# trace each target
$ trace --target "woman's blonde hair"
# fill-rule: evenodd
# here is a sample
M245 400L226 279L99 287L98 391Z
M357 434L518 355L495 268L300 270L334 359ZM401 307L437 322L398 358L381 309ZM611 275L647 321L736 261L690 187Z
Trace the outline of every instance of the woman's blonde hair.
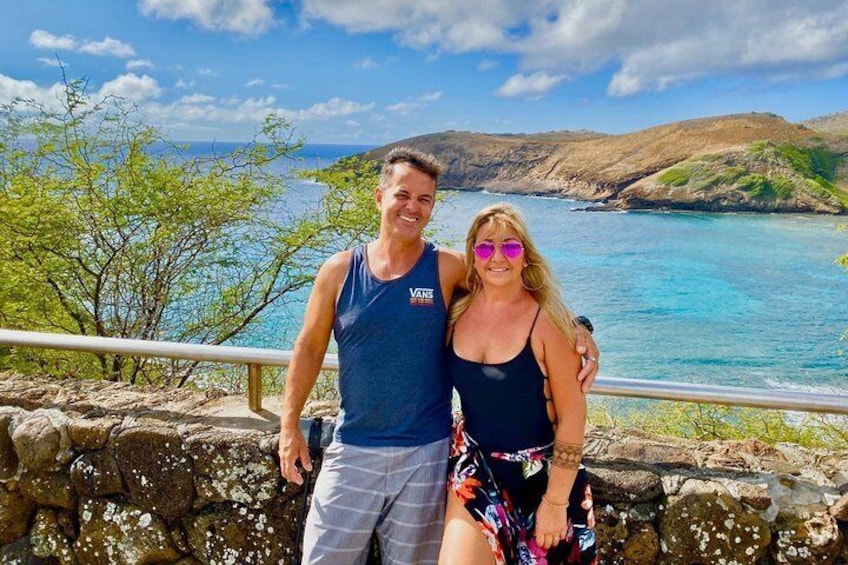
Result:
M563 301L558 284L552 273L548 263L540 253L531 238L520 212L509 203L497 203L479 211L472 223L466 238L466 284L468 293L458 298L452 303L449 314L449 327L455 323L482 290L483 284L474 266L474 247L478 233L485 226L491 224L495 229L515 231L524 247L524 267L521 273L522 285L533 297L545 312L554 325L562 332L569 342L574 343L573 314Z

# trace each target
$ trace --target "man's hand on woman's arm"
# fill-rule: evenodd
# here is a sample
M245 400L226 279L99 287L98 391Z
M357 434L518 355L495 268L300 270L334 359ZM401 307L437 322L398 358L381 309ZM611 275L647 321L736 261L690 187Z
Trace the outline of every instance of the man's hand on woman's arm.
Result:
M584 394L589 392L598 373L600 352L590 330L591 325L588 321L584 322L576 318L575 329L575 346L576 350L581 356L583 360L583 365L576 378L581 382L581 389ZM589 327L585 326L588 322Z

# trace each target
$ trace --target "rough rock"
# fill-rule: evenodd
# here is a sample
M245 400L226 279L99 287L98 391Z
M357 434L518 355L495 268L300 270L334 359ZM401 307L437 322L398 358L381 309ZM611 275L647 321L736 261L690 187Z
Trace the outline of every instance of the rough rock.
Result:
M773 472L785 473L792 468L788 458L775 448L756 439L727 441L719 443L711 442L714 447L707 459L707 463L710 467L737 470L759 471L766 469Z
M603 466L599 465L591 466L589 470L590 483L595 501L599 504L604 503L627 502L632 503L647 502L658 498L663 495L663 486L660 476L652 471L631 466L610 464Z
M755 565L766 554L771 538L768 525L758 514L744 509L720 483L690 479L683 485L678 495L669 497L666 508L660 515L659 525L662 553L660 562L665 564L702 563L704 556L710 556L713 563L734 561L742 565Z
M163 520L154 514L134 505L113 502L105 499L86 499L80 503L80 534L72 547L79 561L88 565L132 565L142 563L157 563L174 561L180 557L173 545L169 531Z
M100 449L105 446L109 438L111 431L121 422L117 418L111 417L110 418L76 419L69 423L67 430L70 438L73 442L75 446L81 450L90 451Z
M72 464L70 470L71 481L80 494L91 497L101 497L125 492L120 470L112 449L102 449L82 454Z
M229 563L254 564L287 562L291 560L294 535L293 524L297 523L294 512L285 512L285 504L269 504L265 510L249 508L232 502L209 506L199 513L185 519L184 524L189 544L193 554L203 563Z
M834 564L840 557L842 546L842 534L835 519L824 511L808 516L783 513L779 514L773 529L773 534L775 541L771 549L771 556L777 564L807 565L813 563L824 565Z
M848 522L848 493L841 496L830 508L829 511L832 516L838 520L844 522Z
M255 507L264 505L277 494L280 475L277 464L269 453L263 453L259 446L259 438L249 435L223 434L219 431L204 431L186 438L185 446L194 463L197 498L195 505L202 506L208 503L230 501Z
M596 529L599 563L614 565L651 565L656 562L660 547L658 534L651 521L655 515L652 509L647 512L633 512L631 508L625 505L607 505L595 505Z
M768 485L764 483L754 484L740 480L736 481L722 481L735 498L745 505L755 510L762 511L768 509L773 502L768 489Z
M15 476L18 466L18 458L10 434L10 427L12 420L12 416L8 414L0 414L0 480L5 480Z
M55 565L56 561L51 558L43 558L36 556L33 552L29 536L25 536L10 544L0 547L0 563L11 565Z
M18 492L10 492L0 484L0 544L8 544L13 542L27 533L30 519L35 510L35 505L33 501Z
M126 484L132 502L171 521L183 516L192 506L194 495L193 471L190 459L184 450L181 438L175 430L159 426L146 425L120 430L115 439L115 452L119 468Z
M53 557L57 559L60 565L76 565L76 557L73 551L71 542L65 534L60 526L55 512L49 509L42 509L37 512L30 536L33 555L44 558Z
M77 497L67 470L63 469L59 471L47 472L24 472L21 477L19 487L21 492L33 500L39 505L69 509L76 508Z
M63 536L80 563L250 563L275 563L291 554L303 506L302 487L282 482L276 457L278 419L270 410L250 413L242 396L215 397L183 391L169 399L167 390L150 389L146 392L115 383L62 381L31 377L0 375L0 396L16 407L0 406L0 416L7 424L6 460L18 460L17 447L11 438L17 428L59 432L57 451L55 433L31 433L48 444L42 451L58 455L32 458L37 463L49 462L49 469L29 469L22 461L8 467L14 474L0 481L0 538L0 563L59 563ZM848 474L848 453L782 444L772 447L758 441L710 442L664 437L627 429L587 427L586 464L595 493L595 514L601 563L750 563L758 559L764 565L810 553L823 562L848 563L845 513L845 478ZM64 417L54 409L59 399L71 406ZM729 455L743 453L731 466ZM70 504L69 491L82 502ZM70 452L75 458L59 465Z
M625 542L622 549L622 554L623 562L629 565L648 565L654 563L659 552L660 546L659 536L652 524L647 522L638 522L629 529L629 537Z
M606 458L629 461L635 461L664 467L687 468L693 468L698 466L698 459L693 452L682 447L668 443L660 443L652 440L631 439L621 442L615 442L608 446Z
M60 424L55 424L53 419L56 415L55 411L53 414L42 413L25 419L16 426L11 436L20 465L33 470L54 470L69 461L72 456L70 449L70 443ZM65 419L64 415L59 414L59 422Z

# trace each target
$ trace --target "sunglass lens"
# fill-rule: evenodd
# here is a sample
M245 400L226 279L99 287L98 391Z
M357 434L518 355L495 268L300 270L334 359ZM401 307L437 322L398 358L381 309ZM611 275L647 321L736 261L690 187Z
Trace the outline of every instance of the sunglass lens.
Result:
M474 246L474 251L477 257L483 260L490 258L494 253L495 248L494 244L486 242L482 242Z
M516 241L507 241L501 244L501 250L504 256L510 259L514 259L518 257L523 251L523 247L521 243Z

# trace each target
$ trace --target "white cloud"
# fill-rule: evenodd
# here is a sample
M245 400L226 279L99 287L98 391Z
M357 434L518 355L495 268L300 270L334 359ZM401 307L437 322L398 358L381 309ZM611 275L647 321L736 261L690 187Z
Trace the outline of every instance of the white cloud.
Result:
M402 115L407 115L410 111L418 106L417 104L408 102L401 102L386 107L385 110L389 112L398 113Z
M293 118L299 120L326 120L332 118L344 117L352 114L370 111L374 107L374 103L363 104L335 97L326 102L318 103L307 109L297 111L292 114Z
M248 87L260 86L264 84L264 80L259 78L255 78L247 82L245 86Z
M401 102L384 107L386 111L403 115L409 115L413 110L425 107L431 102L438 101L441 97L442 93L440 90L420 95L416 100Z
M418 48L437 46L446 50L457 52L498 47L508 40L508 30L521 24L526 15L516 8L515 0L466 0L459 2L452 0L433 0L426 2L387 2L383 0L360 0L353 2L346 0L303 0L303 16L308 20L324 20L353 32L394 32L398 41L402 44ZM531 5L547 4L552 0L526 0Z
M57 83L47 88L40 87L34 82L27 80L18 80L0 73L0 103L8 103L13 101L17 98L24 99L30 99L40 103L49 105L57 102L57 97L64 89L63 85Z
M100 56L110 55L122 58L134 57L136 55L135 51L131 45L107 36L103 41L87 41L78 47L79 52Z
M129 73L118 76L102 85L90 98L97 100L107 96L118 96L136 103L145 123L155 124L167 131L178 130L180 135L199 134L205 137L216 132L227 131L236 139L245 138L244 127L253 131L268 115L277 114L298 125L308 122L329 122L334 129L347 127L345 135L359 135L360 122L354 119L355 115L370 112L374 107L374 103L362 103L337 97L300 109L284 108L274 96L243 98L231 97L223 99L200 93L189 94L172 102L164 103L160 101L163 91L154 79L146 75L139 76ZM16 98L31 99L48 107L59 109L59 100L63 99L65 87L59 82L44 88L29 80L18 80L0 73L0 103L13 102Z
M181 97L178 102L180 104L203 104L210 103L215 101L215 97L209 95L199 94L194 94Z
M380 65L369 56L356 63L356 68L365 70L369 70L379 68Z
M138 5L141 12L146 16L175 20L188 20L205 29L252 35L256 35L266 32L274 23L273 11L270 6L270 0L139 0Z
M146 74L140 77L132 73L121 75L112 80L105 83L98 92L97 97L115 96L138 102L159 97L161 93L161 89L156 80Z
M55 36L44 30L35 30L30 34L29 42L34 46L41 49L64 50L71 50L75 48L76 42L73 35Z
M278 106L276 98L272 96L257 98L240 99L233 97L217 101L213 97L197 94L183 97L177 101L169 104L164 104L157 102L149 102L142 107L155 121L168 125L179 123L203 126L218 124L235 124L256 125L272 114L278 114L296 123L310 121L325 121L337 118L344 118L353 114L367 112L373 108L373 104L363 104L339 98L333 98L325 102L317 103L306 109L290 109Z
M217 72L211 69L207 68L200 68L197 73L201 75L202 76L207 76L211 77L213 76L217 76Z
M566 75L551 75L544 71L538 71L529 75L517 74L510 77L504 84L500 86L496 92L497 95L503 97L527 97L533 99L540 97L561 82L566 79Z
M154 68L154 64L150 60L146 59L135 59L127 62L125 66L127 70L136 70L144 68Z
M36 59L41 63L47 66L52 67L59 67L63 66L67 67L68 65L56 58L40 57Z
M743 2L681 2L677 0L510 0L429 0L425 2L387 2L383 0L303 0L302 14L305 20L323 20L353 33L393 32L396 42L433 53L478 51L517 55L522 76L542 70L554 76L593 72L607 65L616 69L607 89L611 95L629 95L648 90L662 90L703 76L735 74L777 79L792 76L798 80L845 76L848 59L848 5L842 0L819 0L810 3L793 0L747 0ZM495 61L484 60L477 69L488 70Z
M70 50L100 56L110 55L122 58L135 57L135 51L130 44L112 38L108 36L101 41L88 40L77 41L73 35L56 36L44 30L36 30L31 33L29 41L32 45L38 48L56 50Z

